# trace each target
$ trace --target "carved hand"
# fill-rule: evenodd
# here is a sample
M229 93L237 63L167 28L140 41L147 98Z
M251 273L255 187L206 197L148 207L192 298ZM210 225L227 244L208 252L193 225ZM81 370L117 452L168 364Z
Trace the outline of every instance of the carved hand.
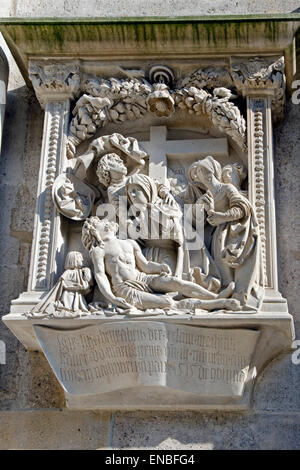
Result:
M126 302L126 300L120 297L116 297L113 299L111 299L112 303L116 306L118 306L122 308L132 308L132 306Z
M159 274L164 275L171 275L172 273L170 267L166 264L162 264L161 267L161 273Z
M216 226L225 222L223 213L219 212L215 212L214 210L210 210L207 218L208 222L213 226Z
M203 195L202 195L200 199L196 202L202 203L203 204L205 209L207 212L215 210L214 209L214 200L212 195L210 191L208 191Z
M165 200L166 204L170 205L172 207L176 205L176 203L175 199L171 193L168 193L165 198Z

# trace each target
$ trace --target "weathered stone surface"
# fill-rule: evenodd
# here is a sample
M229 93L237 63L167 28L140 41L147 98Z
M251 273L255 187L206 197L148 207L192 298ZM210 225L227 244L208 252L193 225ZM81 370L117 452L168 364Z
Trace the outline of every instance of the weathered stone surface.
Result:
M100 449L107 448L109 444L110 417L109 413L78 412L72 412L64 410L43 410L31 411L0 411L0 449L5 450L47 450L59 450Z
M254 391L253 405L254 409L272 412L299 412L300 408L300 395L298 392L300 385L300 366L292 362L292 354L288 354L284 355L281 355L270 363L258 378Z
M6 364L0 366L0 381L1 385L0 392L0 409L26 409L57 408L65 407L65 402L62 390L43 355L39 353L27 352L21 345L15 344L14 338L10 338L9 335L2 334L1 338L7 346L6 355Z
M0 303L1 313L5 313L9 309L9 305L10 299L12 299L20 289L26 288L25 275L25 268L20 266L16 264L11 266L0 266L0 274L2 281L0 287Z
M113 17L128 16L129 11L131 16L180 16L203 15L213 15L273 13L290 12L297 9L299 5L298 0L289 0L283 4L280 0L265 0L263 3L258 0L238 0L233 3L227 0L216 0L213 4L207 0L200 3L196 0L188 0L184 3L180 0L166 0L164 3L159 0L134 0L130 2L127 0L122 0L118 2L113 2L110 0L105 0L100 3L96 0L92 0L88 5L82 0L57 0L54 4L50 4L45 0L39 0L33 5L30 0L21 1L21 0L14 1L10 0L1 5L0 14L4 17L14 16L18 17L91 17Z
M184 325L150 321L130 322L120 322L82 328L74 330L57 330L35 325L34 329L44 352L59 381L67 393L66 396L71 398L78 407L88 408L90 395L99 395L99 402L103 408L113 406L109 393L128 389L128 395L124 391L121 407L133 406L136 401L141 407L148 406L158 407L168 404L168 394L173 407L202 405L200 397L204 397L204 404L223 399L224 405L234 403L234 399L242 398L246 381L251 381L251 372L248 376L252 356L259 333L251 330L227 330L191 327ZM143 402L139 396L147 387L158 388L158 399ZM175 390L194 395L176 399L174 394ZM165 398L159 398L164 388ZM93 399L93 404L97 409L97 401Z
M300 151L300 137L299 133L300 105L296 105L289 101L287 107L285 119L281 125L274 128L275 146L276 157L275 160L275 186L277 237L278 241L278 265L279 287L281 292L288 300L290 313L294 315L296 332L296 337L300 335L299 297L298 293L300 273L300 249L299 232L300 222L299 218L300 210L300 202L299 198L300 186L300 161L299 157Z
M136 413L116 413L114 421L112 444L113 449L199 449L222 450L277 450L299 449L300 445L299 440L300 432L299 413L295 414L280 413L272 415L267 413L241 414L232 414L218 413L206 414L194 412L190 413L155 413L140 412Z
M293 365L288 354L271 363L260 378L256 386L253 407L261 412L247 415L186 413L116 413L114 419L113 446L117 448L145 448L242 449L290 449L299 448L299 366ZM15 413L1 412L0 421L4 429L4 448L65 448L71 440L70 448L91 448L106 447L108 440L100 438L102 414L95 413L45 412L37 411L26 414L19 408L62 407L63 403L62 392L47 363L40 354L27 353L2 323L0 337L7 344L7 365L0 365L0 409L19 410ZM28 128L27 114L28 110L27 91L21 89L24 83L15 69L11 69L9 89L14 91L8 98L7 114L9 122L4 138L8 144L2 153L1 188L5 204L0 215L1 245L1 313L8 313L7 306L23 289L29 246L27 239L34 210L33 199L37 179L40 151L40 140L43 118L42 112L30 105L31 120ZM276 146L276 174L277 224L279 260L280 290L288 300L290 312L294 315L299 336L300 321L298 309L299 251L298 240L299 224L297 219L299 212L299 130L300 106L289 104L285 122L274 130ZM263 3L256 1L239 1L232 4L226 1L215 2L213 7L210 2L186 2L183 9L182 2L177 13L177 2L173 3L170 12L170 2L141 2L131 5L133 14L138 15L202 14L284 12L299 11L299 2L292 0L284 4L278 0L270 0ZM0 5L0 16L84 16L128 15L128 2L120 1L117 6L105 1L97 4L97 8L87 7L80 2L56 2L52 5L42 0L35 3L17 0ZM7 264L12 261L14 265L10 271ZM29 137L36 131L36 139ZM18 244L25 236L25 243ZM16 202L15 196L18 192L19 196Z

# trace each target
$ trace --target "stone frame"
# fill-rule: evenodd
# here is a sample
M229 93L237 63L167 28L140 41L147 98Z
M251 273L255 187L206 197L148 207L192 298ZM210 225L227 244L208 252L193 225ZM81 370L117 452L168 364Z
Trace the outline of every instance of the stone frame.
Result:
M249 179L250 199L259 214L261 236L266 240L264 249L265 271L268 282L262 311L252 318L246 315L238 318L231 315L213 320L209 315L194 323L200 326L244 327L258 329L262 332L255 354L253 367L260 371L267 362L278 353L288 349L293 339L293 323L287 309L287 304L278 291L277 278L276 237L273 179L272 114L278 119L282 114L285 90L284 62L276 53L270 63L270 56L258 59L261 67L253 71L253 60L258 60L255 53L252 57L232 58L231 75L236 88L247 100L248 163L251 175ZM42 76L41 62L31 65L31 72L37 96L45 109L45 121L41 163L38 208L37 214L43 213L43 222L36 221L28 292L12 303L11 313L4 318L5 322L28 349L41 350L34 333L34 325L40 324L38 321L20 318L20 313L37 303L42 293L53 285L55 273L62 268L56 265L55 251L62 246L59 218L51 205L51 186L54 180L54 172L61 172L66 164L67 125L70 102L79 90L80 70L79 63L54 60L46 65L48 72L53 73L49 83L46 76ZM233 401L227 404L230 409L242 408L246 406L255 380L256 372L249 381L249 390L240 403ZM211 402L185 403L182 408L219 407L213 398ZM200 70L197 74L204 80L220 81L220 73L207 73L207 70ZM118 408L117 404L108 401L104 404L93 403L92 408ZM161 406L157 403L150 406L154 408L170 409L168 405ZM62 320L59 326L69 328L69 322ZM46 325L57 326L57 321L49 320ZM94 320L75 320L89 324L94 324ZM264 344L270 339L268 351L264 350ZM259 357L259 351L264 358ZM144 406L140 403L139 408ZM225 84L228 76L228 69Z

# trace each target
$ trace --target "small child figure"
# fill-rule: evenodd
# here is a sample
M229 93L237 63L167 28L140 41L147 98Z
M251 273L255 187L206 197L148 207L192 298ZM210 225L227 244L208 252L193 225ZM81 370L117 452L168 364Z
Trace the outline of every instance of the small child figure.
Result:
M91 270L87 267L83 267L83 257L81 253L76 251L72 251L67 254L65 265L65 270L57 283L44 299L43 299L29 312L28 316L41 317L51 316L62 318L75 317L89 314L88 306L84 296L90 292L93 284L93 280Z

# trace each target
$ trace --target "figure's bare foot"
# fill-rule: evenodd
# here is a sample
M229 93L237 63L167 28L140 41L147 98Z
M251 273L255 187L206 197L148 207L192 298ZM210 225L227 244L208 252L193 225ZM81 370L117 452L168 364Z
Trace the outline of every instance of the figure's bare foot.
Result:
M227 299L223 301L225 302L224 308L228 310L237 311L241 309L241 305L239 301L234 299Z
M235 311L239 310L241 308L240 304L237 300L233 299L215 299L211 300L199 300L194 304L194 308L197 308L206 310L210 311L215 310L221 310L223 309Z
M230 297L234 291L235 287L235 282L233 281L229 283L227 287L220 292L217 297L219 299L224 299Z

